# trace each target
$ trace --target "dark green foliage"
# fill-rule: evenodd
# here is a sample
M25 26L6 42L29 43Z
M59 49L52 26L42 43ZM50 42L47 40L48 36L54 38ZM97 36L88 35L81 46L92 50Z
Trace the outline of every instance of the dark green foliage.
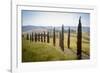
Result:
M34 36L32 31L32 41L34 41Z
M32 41L32 34L30 34L30 41Z
M81 22L81 18L80 16L79 21L77 33L77 59L81 59L82 57L82 27Z
M29 40L29 34L27 33L26 39Z
M70 47L70 28L69 26L68 33L68 40L67 43L69 49Z
M41 42L43 42L43 34L41 32Z
M56 40L55 35L55 28L54 26L53 33L53 45L55 46L56 41L54 40Z
M38 41L40 41L40 33L38 33Z
M51 42L50 41L49 32L47 32L47 43Z
M37 33L35 33L35 42L37 42Z
M46 42L46 38L45 31L44 32L44 42Z
M59 32L59 45L61 48L61 32Z
M40 33L38 34L39 36L39 42L40 40Z
M61 47L64 52L64 25L62 25L62 29L61 38Z
M23 39L24 38L24 34L22 34Z

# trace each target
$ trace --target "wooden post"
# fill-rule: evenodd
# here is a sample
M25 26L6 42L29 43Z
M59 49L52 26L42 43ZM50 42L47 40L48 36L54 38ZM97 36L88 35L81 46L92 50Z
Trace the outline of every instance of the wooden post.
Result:
M68 40L67 43L69 49L70 47L70 28L69 26L68 33Z
M81 59L82 57L82 27L81 22L81 18L80 16L79 21L77 33L77 59Z
M55 28L54 26L53 33L53 45L55 46L56 41L54 40L56 39L55 36Z

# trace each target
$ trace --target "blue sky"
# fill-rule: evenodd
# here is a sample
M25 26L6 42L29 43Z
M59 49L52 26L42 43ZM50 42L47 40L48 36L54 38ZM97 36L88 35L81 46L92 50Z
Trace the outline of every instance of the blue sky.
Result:
M88 13L77 13L65 12L67 13L61 12L46 12L40 11L26 10L22 10L22 25L25 26L29 25L38 26L61 26L62 24L66 26L77 26L78 24L79 19L80 15L81 17L82 26L89 26L90 24L90 14Z

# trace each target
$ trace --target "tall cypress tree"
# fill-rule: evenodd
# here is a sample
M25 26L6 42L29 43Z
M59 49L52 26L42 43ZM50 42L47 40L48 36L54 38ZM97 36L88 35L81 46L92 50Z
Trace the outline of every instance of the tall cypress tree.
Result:
M49 33L48 31L47 33L47 43L49 43L50 42Z
M81 17L80 15L79 21L77 33L77 59L81 59L82 57L82 26L81 21Z
M26 39L29 40L29 34L27 33Z
M32 41L32 35L30 33L30 41Z
M64 52L64 25L62 25L62 30L61 41L61 47Z
M69 49L70 47L70 28L69 26L68 33L68 40L67 43Z
M44 42L46 42L46 38L45 31L44 32Z
M32 41L34 41L34 36L32 31Z
M37 33L35 33L35 42L37 42Z
M61 41L62 43L61 36L61 32L59 32L59 45L61 48Z
M55 36L55 26L53 29L53 45L55 46L56 41L54 40L56 39Z
M43 42L43 34L41 32L41 42Z

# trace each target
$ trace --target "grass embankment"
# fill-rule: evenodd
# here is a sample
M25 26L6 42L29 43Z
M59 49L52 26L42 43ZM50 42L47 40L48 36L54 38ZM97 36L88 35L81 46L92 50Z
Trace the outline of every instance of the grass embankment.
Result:
M54 47L53 45L46 43L36 42L38 43L34 42L31 42L28 40L23 39L22 44L22 62L30 62L45 61L50 61L65 60L69 60L77 58L76 57L72 55L67 55L58 47Z

